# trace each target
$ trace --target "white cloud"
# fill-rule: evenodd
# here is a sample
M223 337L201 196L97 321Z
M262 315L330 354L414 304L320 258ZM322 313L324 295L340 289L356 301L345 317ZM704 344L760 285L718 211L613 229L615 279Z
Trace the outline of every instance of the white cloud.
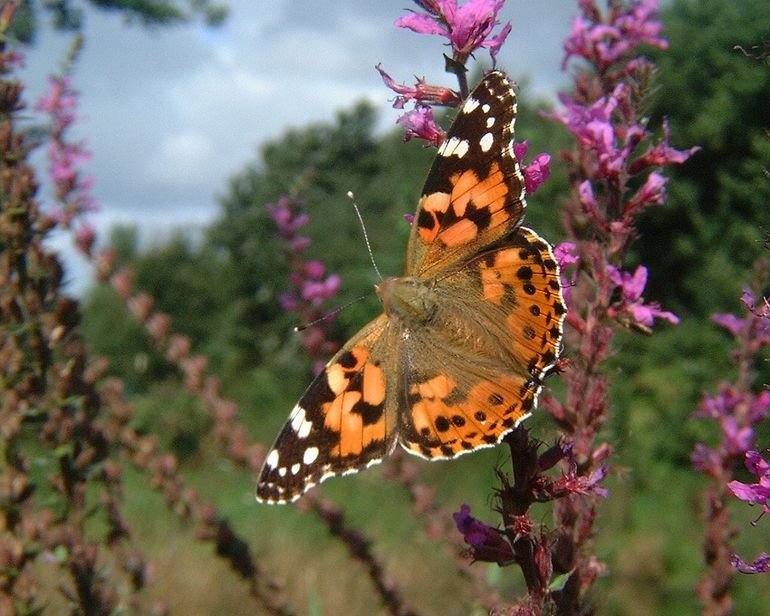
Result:
M192 178L201 176L207 173L210 162L214 156L214 148L210 139L201 133L191 130L186 130L181 132L165 136L162 141L155 156L149 157L146 169L146 177L176 186L182 186Z

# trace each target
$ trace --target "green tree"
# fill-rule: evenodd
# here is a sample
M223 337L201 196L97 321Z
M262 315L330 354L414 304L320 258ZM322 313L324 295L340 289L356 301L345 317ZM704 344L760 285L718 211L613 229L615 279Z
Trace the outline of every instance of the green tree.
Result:
M118 13L130 21L138 22L145 26L169 26L200 19L212 26L221 24L227 18L228 10L226 6L213 0L88 0L88 4L100 10ZM45 1L25 0L18 0L19 6L15 14L10 32L11 36L24 43L32 43L40 27L41 13L48 14L54 27L61 30L80 31L84 25L84 10L73 0L49 0Z

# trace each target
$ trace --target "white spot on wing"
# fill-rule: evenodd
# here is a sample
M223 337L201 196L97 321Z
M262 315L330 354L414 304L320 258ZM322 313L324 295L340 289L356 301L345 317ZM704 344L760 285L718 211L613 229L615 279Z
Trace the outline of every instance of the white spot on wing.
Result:
M462 140L455 149L454 153L458 158L462 158L469 150L469 142L466 140Z
M319 454L319 449L316 447L308 447L305 451L303 455L303 463L307 465L312 464L317 458Z
M486 133L479 142L479 144L481 147L482 151L487 152L491 149L494 144L494 137L492 133Z
M490 105L485 103L482 107L482 110L485 114L489 112L490 110Z
M496 118L491 116L487 118L486 122L486 126L487 128L491 128L494 125Z
M301 467L300 463L296 463L291 466L291 471L292 475L297 475Z
M272 469L276 468L278 464L279 458L279 454L278 450L274 449L269 454L265 462L266 466Z
M462 113L469 114L476 109L479 105L479 100L472 98L468 98L464 104L462 109Z
M282 477L286 476L287 472L287 471L286 467L282 467L278 469L278 474Z
M291 426L294 431L298 432L302 424L305 420L306 413L304 409L300 406L296 406L291 416Z
M469 144L467 140L460 140L458 137L454 136L445 141L439 149L438 154L445 157L456 156L461 159L469 150Z
M306 411L301 407L295 407L295 412L292 416L291 421L291 426L299 439L305 439L309 435L312 428L312 422L306 419Z

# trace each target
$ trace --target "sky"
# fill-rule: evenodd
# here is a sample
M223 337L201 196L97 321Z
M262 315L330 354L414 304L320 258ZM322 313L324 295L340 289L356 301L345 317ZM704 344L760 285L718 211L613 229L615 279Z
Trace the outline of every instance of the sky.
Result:
M334 119L336 111L365 98L379 109L382 131L392 126L399 114L374 67L379 62L397 82L413 83L414 75L425 76L430 83L457 86L443 70L443 39L393 27L393 22L414 4L406 0L339 0L335 2L284 0L230 0L230 18L217 29L198 24L150 29L127 23L120 16L86 8L85 43L74 72L74 85L81 94L80 121L73 136L84 138L94 158L84 167L96 179L93 193L101 207L91 218L103 239L114 223L137 224L145 242L161 241L173 227L196 228L214 219L219 212L218 197L226 193L228 178L257 159L260 144L279 137L288 128ZM550 97L568 81L561 69L562 45L576 10L575 3L559 0L508 0L498 18L512 23L512 31L498 57L498 66L525 85L518 96ZM30 102L46 90L46 76L60 67L73 38L42 28L35 47L26 51L25 78ZM87 286L91 273L75 255L67 237L54 238L53 246L63 252L70 273L69 288L77 293ZM478 57L488 63L488 53Z

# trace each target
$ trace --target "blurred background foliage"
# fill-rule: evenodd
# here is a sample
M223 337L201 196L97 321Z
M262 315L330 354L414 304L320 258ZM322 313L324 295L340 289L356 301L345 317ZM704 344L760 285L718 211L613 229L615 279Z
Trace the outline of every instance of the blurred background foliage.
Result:
M599 552L610 570L597 587L597 604L603 614L699 614L693 586L702 568L702 490L706 480L692 471L689 457L696 441L715 442L711 427L690 418L702 395L733 375L728 336L709 321L713 312L738 311L740 291L751 279L752 263L764 253L770 182L762 173L770 158L770 69L734 50L734 45L750 48L768 35L767 0L675 0L665 6L663 20L670 50L649 52L659 67L649 99L650 127L657 131L667 117L676 148L703 147L683 166L667 169L669 201L645 215L632 258L650 270L646 298L681 316L679 326L660 325L650 338L629 332L619 337L613 368L614 414L604 437L617 448L616 471L600 520ZM311 223L302 231L314 240L304 256L322 261L344 281L337 305L366 296L339 314L333 331L339 341L347 338L380 309L371 288L376 280L346 193L352 189L361 207L382 275L401 273L408 227L402 215L412 211L434 152L414 142L403 145L400 131L375 132L375 112L364 103L351 104L332 122L296 128L262 146L253 162L235 173L221 200L221 216L199 236L177 235L141 250L134 229L116 228L111 239L121 262L134 268L137 288L154 296L157 309L172 315L175 329L192 337L196 351L205 353L256 439L271 440L312 375L293 329L294 317L280 309L277 297L289 287L287 264L265 205L294 190L303 197ZM290 592L304 599L307 613L372 613L372 596L360 572L317 522L288 508L269 508L253 504L253 479L223 463L206 436L206 415L183 390L171 366L156 352L110 288L92 287L84 301L84 331L94 351L110 359L113 372L126 379L138 409L137 428L155 432L183 461L191 482L217 501L239 529L252 537L273 570L287 577ZM379 481L377 469L358 476L324 483L323 492L345 507L351 520L377 540L377 551L413 605L429 606L425 613L466 614L471 600L453 593L455 573L439 545L422 535L397 486ZM522 74L517 138L530 141L530 155L551 151L553 176L530 201L526 222L555 243L561 240L560 207L569 186L558 155L570 142L559 126L538 114L551 103L530 99ZM426 465L425 480L439 487L439 500L456 509L468 502L481 518L489 505L494 463L503 463L503 451L485 451L449 464ZM148 521L162 516L160 500L149 493L133 502L142 532L159 540L154 556L160 567L184 560L192 580L215 574L210 556L197 546L178 545L166 525ZM770 548L770 527L764 519L753 529L748 523L757 512L735 502L735 525L742 530L737 546L747 558ZM769 576L737 577L735 614L758 614L757 605L770 605ZM226 593L203 582L192 590L188 578L176 605L183 608L200 595L191 611L204 614L212 593ZM507 571L489 567L489 580L507 594L520 590ZM530 420L535 435L547 442L553 438L547 417ZM237 596L216 602L218 612L239 613ZM770 369L762 365L757 383L770 383ZM65 15L68 2L46 4ZM559 393L558 377L548 383ZM770 444L770 430L759 441Z

